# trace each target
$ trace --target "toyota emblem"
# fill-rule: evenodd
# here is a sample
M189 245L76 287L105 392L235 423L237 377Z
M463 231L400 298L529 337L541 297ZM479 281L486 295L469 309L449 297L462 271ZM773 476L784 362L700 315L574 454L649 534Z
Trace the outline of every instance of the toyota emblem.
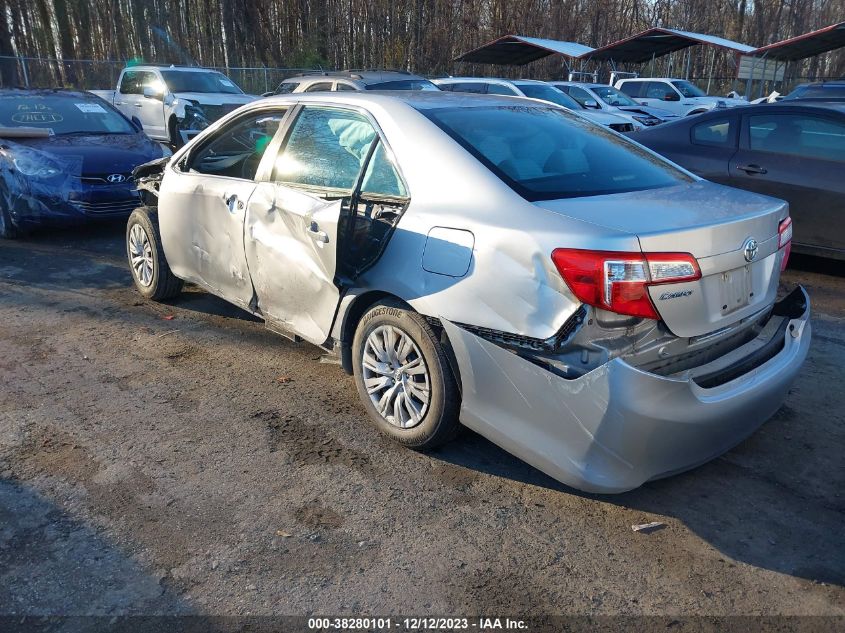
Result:
M758 252L758 243L756 239L752 238L748 238L745 242L743 246L744 257L747 262L751 262L756 259Z
M126 179L123 174L112 174L107 177L107 181L110 183L123 183Z

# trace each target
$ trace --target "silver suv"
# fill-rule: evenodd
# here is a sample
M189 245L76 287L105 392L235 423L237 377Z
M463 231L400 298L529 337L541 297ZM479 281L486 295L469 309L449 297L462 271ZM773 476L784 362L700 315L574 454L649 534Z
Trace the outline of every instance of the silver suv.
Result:
M269 93L265 96L272 94L284 94L308 92L347 91L376 90L439 90L432 82L422 77L404 71L358 70L311 73L305 73L288 78L282 81L273 93Z

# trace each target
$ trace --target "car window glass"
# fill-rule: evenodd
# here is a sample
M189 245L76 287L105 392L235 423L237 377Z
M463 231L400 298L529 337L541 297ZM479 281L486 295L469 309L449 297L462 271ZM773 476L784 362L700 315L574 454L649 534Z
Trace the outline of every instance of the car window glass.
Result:
M339 91L355 91L357 90L355 86L341 82L338 82L336 86L336 90Z
M332 86L331 82L318 82L307 87L304 92L331 91L331 86Z
M492 83L487 85L487 94L503 95L512 96L516 96L517 94L514 90L507 86L499 84Z
M277 182L343 190L353 190L370 147L376 138L376 131L364 116L354 112L332 108L306 107L297 117L286 145L276 160L272 176L273 180Z
M276 93L279 94L286 94L293 93L297 88L300 84L300 82L282 82L278 87Z
M120 82L119 92L123 94L141 94L142 91L138 82L138 73L135 71L125 71Z
M674 90L669 85L662 82L647 82L646 92L644 96L646 98L650 98L663 100L666 95L675 95Z
M692 129L692 143L703 145L728 146L733 146L733 139L732 120L728 118L722 118L709 121L695 125Z
M845 123L807 115L783 114L749 116L749 148L754 150L796 155L820 159L841 161L845 160Z
M361 192L367 194L385 195L396 197L407 197L407 192L391 159L388 155L383 144L379 143L368 165L362 181Z
M569 96L570 96L582 105L585 105L587 100L597 101L586 91L580 88L575 86L571 86L568 92Z
M480 94L484 94L486 91L486 84L479 82L460 82L451 84L451 90L455 92L460 92Z
M82 95L78 93L52 93L44 94L10 91L0 92L0 127L33 127L47 130L52 134L56 135L84 133L94 135L121 134L137 134L136 130L127 119L106 102L91 95Z
M205 174L239 178L249 180L254 179L260 162L268 146L279 129L284 115L284 110L254 114L234 122L215 134L213 140L201 148L197 154L190 159L189 170Z
M423 113L454 139L515 191L530 201L609 194L671 186L690 181L689 177L667 162L608 130L595 126L581 117L561 109L520 105L514 106L432 109Z
M645 82L637 81L627 81L622 83L619 88L622 92L630 97L634 97L639 98L641 93L642 87Z

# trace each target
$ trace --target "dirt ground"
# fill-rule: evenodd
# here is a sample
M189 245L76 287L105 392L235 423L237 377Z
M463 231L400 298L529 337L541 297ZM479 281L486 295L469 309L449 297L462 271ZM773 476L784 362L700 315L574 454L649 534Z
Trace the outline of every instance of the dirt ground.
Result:
M796 258L784 281L805 283L814 301L814 342L803 372L778 415L740 446L705 466L623 495L601 497L575 493L470 432L433 454L419 454L394 446L367 423L352 382L337 365L321 363L318 348L285 341L239 310L192 287L168 305L143 302L133 289L123 253L122 224L42 233L0 247L0 615L91 614L476 614L845 615L845 276L837 276L835 266ZM631 524L661 520L667 527L649 534L633 533Z

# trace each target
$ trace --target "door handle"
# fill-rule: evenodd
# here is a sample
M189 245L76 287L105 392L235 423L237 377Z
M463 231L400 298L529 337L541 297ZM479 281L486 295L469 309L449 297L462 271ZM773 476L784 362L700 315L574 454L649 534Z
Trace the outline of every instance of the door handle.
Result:
M309 226L307 230L310 235L317 241L324 243L328 243L329 239L328 235L325 231L321 231L318 224L312 221Z
M767 174L767 169L755 164L750 164L748 165L737 165L737 169L745 172L748 174Z

